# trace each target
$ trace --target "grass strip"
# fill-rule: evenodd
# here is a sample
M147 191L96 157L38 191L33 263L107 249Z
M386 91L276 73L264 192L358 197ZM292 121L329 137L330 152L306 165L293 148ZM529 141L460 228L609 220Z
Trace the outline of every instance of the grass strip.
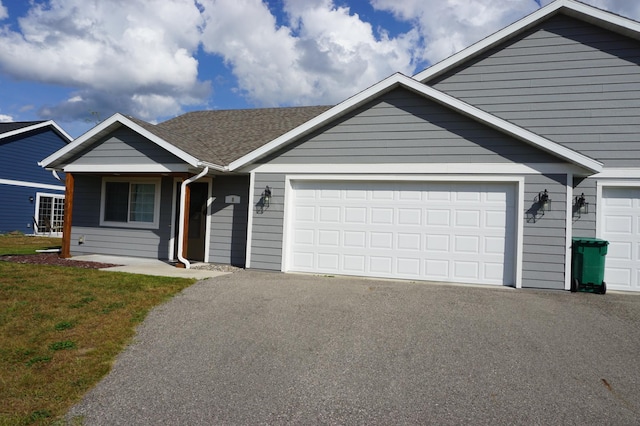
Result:
M0 425L53 424L93 386L108 373L115 358L130 341L135 332L135 328L145 317L148 311L195 282L196 280L118 273L68 267L20 264L0 261ZM0 245L5 240L0 236Z

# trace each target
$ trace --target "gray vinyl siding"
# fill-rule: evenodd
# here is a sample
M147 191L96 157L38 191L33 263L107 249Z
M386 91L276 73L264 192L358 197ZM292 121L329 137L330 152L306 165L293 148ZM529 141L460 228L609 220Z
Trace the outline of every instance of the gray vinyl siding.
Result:
M529 175L525 177L523 247L523 260L522 283L523 287L555 289L564 289L566 246L566 201L566 175ZM551 200L551 211L546 211L543 215L536 213L537 207L535 200L538 193L547 189Z
M248 176L229 177L219 176L213 179L211 214L211 226L209 252L209 262L229 264L241 267L245 266L247 227L247 221L249 197L248 191L249 183ZM227 204L224 198L229 195L240 195L240 202L236 204Z
M121 127L111 133L102 141L98 144L94 145L88 150L80 154L70 161L69 164L78 165L101 165L108 164L127 165L131 164L140 165L171 164L181 164L184 162L164 149L133 131L125 127Z
M253 206L253 225L251 255L251 268L280 271L282 266L282 248L284 220L284 204L285 174L276 174L256 173L252 200ZM261 195L267 185L272 189L272 198L269 208L264 208L260 205Z
M589 205L589 213L578 215L574 207L574 202L572 199L572 237L579 237L594 238L596 235L596 230L597 194L597 181L594 179L587 179L581 180L575 179L574 182L574 192L573 190L574 199L584 193L585 198Z
M640 132L640 43L592 25L561 15L552 18L533 29L428 83L435 88L600 161L609 167L622 167L637 166L640 154L637 136Z
M112 255L149 258L167 259L168 255L171 226L172 200L172 178L164 177L161 183L161 195L160 218L158 229L144 229L109 227L100 227L100 207L102 180L101 176L74 175L75 179L74 194L73 223L71 237L71 255L94 254ZM84 239L84 244L79 242L82 235Z
M320 164L405 163L549 163L558 162L558 159L520 141L516 140L471 119L404 89L396 89L329 125L261 161L265 163L280 164L313 163Z

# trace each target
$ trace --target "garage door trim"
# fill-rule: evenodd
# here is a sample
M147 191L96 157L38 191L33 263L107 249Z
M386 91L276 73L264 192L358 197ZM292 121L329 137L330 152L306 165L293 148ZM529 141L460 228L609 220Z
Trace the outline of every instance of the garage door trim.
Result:
M427 182L474 183L509 183L515 185L516 209L515 228L515 254L514 258L515 282L515 288L522 288L523 240L524 218L524 177L514 176L499 176L433 175L329 175L325 174L319 175L285 175L285 200L282 247L282 260L281 269L284 273L292 270L289 264L291 245L293 209L294 182L305 181L317 182L322 181L351 182L364 182L368 183L377 181L382 182Z

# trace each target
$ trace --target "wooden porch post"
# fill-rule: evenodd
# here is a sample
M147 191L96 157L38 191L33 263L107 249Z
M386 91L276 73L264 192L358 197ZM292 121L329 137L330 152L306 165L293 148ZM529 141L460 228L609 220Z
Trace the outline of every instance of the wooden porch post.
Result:
M72 219L74 192L74 178L72 173L66 173L65 178L65 190L64 213L63 233L61 253L61 258L70 258L71 256L70 248L71 242Z

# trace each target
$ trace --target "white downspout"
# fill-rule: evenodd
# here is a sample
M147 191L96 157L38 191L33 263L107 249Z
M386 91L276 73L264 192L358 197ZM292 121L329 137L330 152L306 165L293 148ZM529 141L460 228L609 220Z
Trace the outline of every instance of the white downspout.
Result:
M56 170L52 170L52 173L55 179L57 179L57 180L62 182L62 180L57 173L57 171Z
M180 210L179 214L178 247L178 251L177 256L179 261L184 264L186 269L190 269L190 262L182 255L184 247L184 242L183 244L184 236L184 224L186 193L186 189L187 185L199 179L207 174L209 170L209 167L205 167L199 174L192 177L182 182L181 186L180 203L179 202Z

